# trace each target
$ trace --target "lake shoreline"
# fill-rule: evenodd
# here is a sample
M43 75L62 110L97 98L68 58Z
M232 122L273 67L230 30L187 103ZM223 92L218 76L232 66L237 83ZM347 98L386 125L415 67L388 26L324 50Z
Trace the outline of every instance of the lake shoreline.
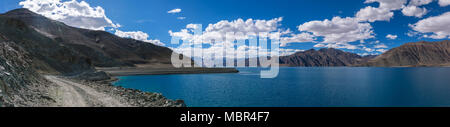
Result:
M117 67L112 67L110 68L95 68L99 71L102 71L107 73L113 77L120 76L129 76L150 75L163 75L182 74L204 74L225 73L239 73L238 69L232 68L160 68L140 67L123 67L125 68Z

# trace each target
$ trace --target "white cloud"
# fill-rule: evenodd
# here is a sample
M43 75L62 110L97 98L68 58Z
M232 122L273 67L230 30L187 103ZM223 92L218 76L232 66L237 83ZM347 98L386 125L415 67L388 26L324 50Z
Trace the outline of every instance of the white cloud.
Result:
M450 0L439 0L439 4L442 8L443 7L450 5Z
M361 21L367 21L371 22L380 21L390 21L390 20L393 16L395 14L388 9L379 8L375 8L370 6L367 7L362 9L358 12L357 11L356 17Z
M227 51L232 47L234 48L232 40L242 40L251 38L249 35L253 35L263 33L270 33L269 37L276 34L280 35L282 34L286 34L287 32L280 29L279 28L282 17L269 20L262 20L246 19L248 20L239 19L231 21L225 20L220 21L214 24L209 24L205 29L201 35L195 35L194 31L198 30L202 30L201 25L197 24L188 24L185 29L181 29L181 30L177 32L169 31L169 34L173 37L178 37L184 41L180 46L176 48L171 48L177 52L189 56L191 55L195 57L210 56L220 51L225 47ZM190 45L194 44L198 44L198 42L209 45L207 48L205 47L201 49L193 49L198 50L203 50L203 54L190 54ZM241 45L236 47L239 49L253 49L254 51L250 51L249 54L251 56L256 56L257 52L254 52L260 47L254 47ZM241 58L245 57L246 53L242 50L238 50L237 54L240 54L236 57ZM235 54L225 54L226 57L233 57ZM210 40L215 40L215 43L206 42L202 42ZM233 33L230 37L230 33ZM228 40L222 40L224 39L230 39ZM203 55L201 56L195 56L197 55ZM241 33L241 35L238 34Z
M346 17L348 18L335 17L331 20L327 19L323 21L313 21L307 22L299 26L298 27L299 31L304 31L313 33L313 35L320 37L324 37L323 39L323 43L331 43L342 44L350 42L359 41L371 38L374 38L373 33L372 26L368 23L362 23L358 20L354 18Z
M286 56L291 55L295 53L304 51L305 50L295 49L280 49L280 56Z
M279 28L282 17L269 20L258 20L248 19L244 21L243 19L238 19L233 21L223 20L214 24L209 24L205 29L205 30L201 36L194 35L193 30L200 27L199 25L195 24L188 24L185 28L178 32L169 31L169 34L174 37L179 37L185 40L193 41L196 39L203 39L207 40L211 39L222 38L228 33L241 33L245 35L249 34L268 33L272 32L277 33L281 33ZM238 38L245 39L249 37L244 36ZM234 36L237 37L239 36Z
M373 52L377 50L371 48L363 47L362 49L367 52Z
M180 13L182 10L180 8L176 8L176 9L171 10L166 13L176 14L174 13Z
M373 3L379 3L379 6L377 7L368 6L359 10L355 15L355 17L350 17L342 18L338 16L333 18L330 20L326 19L322 21L310 21L298 26L299 30L305 32L313 33L314 37L323 37L323 41L314 46L315 47L339 48L352 49L361 49L365 51L373 51L375 50L365 47L364 41L368 39L375 38L372 26L369 22L382 21L390 21L394 15L394 11L399 10L404 8L408 1L409 0L366 0L365 2L366 4ZM417 6L430 3L429 0L413 0L412 4ZM354 45L348 43L357 41L361 41L360 42L359 46ZM425 14L422 10L423 14L418 14L414 13L414 16L422 16Z
M434 0L410 0L409 5L414 6L419 6L426 5L432 2Z
M365 3L371 3L378 2L380 4L379 8L391 10L398 10L403 8L407 2L407 0L366 0Z
M389 47L384 44L377 44L379 45L375 45L374 48L380 49L381 48L387 48Z
M186 19L186 17L177 17L177 19L182 20Z
M315 45L314 46L314 47L319 48L328 48L343 49L349 49L353 50L354 49L358 49L358 47L357 46L346 43L320 43Z
M450 38L450 12L447 12L443 14L438 16L431 17L424 19L423 19L412 25L409 26L413 28L412 29L420 33L424 34L423 37L437 39L446 39Z
M394 40L398 38L398 36L396 35L389 34L385 37L392 40Z
M282 47L287 46L288 43L293 43L310 42L314 42L315 40L315 36L309 33L301 33L299 34L291 34L291 36L289 37L282 37L280 41Z
M201 26L197 24L189 24L185 26L187 27L185 28L190 29L197 29Z
M415 6L408 6L406 7L402 10L402 13L406 16L414 16L420 18L429 12L428 11L426 8L422 8Z
M387 52L389 50L385 49L377 49L376 51L383 53Z
M19 3L23 8L26 8L34 12L55 20L60 21L70 26L88 29L97 30L105 30L105 27L112 27L117 28L121 25L113 23L106 15L103 8L99 6L95 7L91 7L87 2L83 1L78 2L77 0L74 0L62 2L61 0L26 0Z
M394 13L392 11L398 10L404 8L405 4L406 4L407 0L366 0L365 3L373 3L377 2L379 3L379 7L373 7L369 6L364 8L357 12L356 17L358 19L361 21L367 21L371 22L380 21L390 21L390 20L394 15Z
M120 37L127 38L131 38L133 39L142 41L150 43L157 45L162 46L165 44L159 41L161 40L148 40L149 36L148 34L141 31L133 31L125 32L118 30L116 30L115 32L115 36L116 35Z
M223 20L215 24L209 24L207 28L206 27L205 32L217 32L225 34L225 33L230 32L241 32L245 34L250 33L270 32L274 32L277 31L281 21L284 19L280 17L281 18L276 18L269 20L258 20L248 19L245 21L242 19L238 19L233 21Z
M427 14L428 12L428 10L427 9L423 7L418 7L421 6L426 5L431 3L434 0L411 0L407 6L403 8L402 13L406 16L414 16L420 18Z

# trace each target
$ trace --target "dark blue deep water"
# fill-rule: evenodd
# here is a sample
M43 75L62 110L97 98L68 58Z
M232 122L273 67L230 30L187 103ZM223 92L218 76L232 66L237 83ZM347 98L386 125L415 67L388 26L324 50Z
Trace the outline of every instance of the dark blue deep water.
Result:
M132 76L118 77L121 79L114 84L128 88L132 88L139 89L144 91L161 93L169 99L181 99L185 101L188 106L193 107L435 107L450 106L450 68L289 68L280 68L280 73L278 77L273 79L261 79L259 75L260 69L254 68L238 69L242 72L235 74L196 74L174 75Z

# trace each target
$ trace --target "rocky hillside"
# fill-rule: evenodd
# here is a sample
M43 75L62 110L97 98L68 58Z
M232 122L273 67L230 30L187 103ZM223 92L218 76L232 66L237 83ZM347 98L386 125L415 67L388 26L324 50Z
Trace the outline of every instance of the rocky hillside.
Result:
M314 67L335 66L353 66L351 65L362 63L374 56L363 57L353 53L345 52L340 50L329 48L331 49L325 49L315 50L313 49L302 52L298 52L292 55L280 57L280 64L284 66L293 66Z
M39 74L32 69L31 64L31 56L23 49L19 46L12 42L9 42L5 37L0 34L0 107L7 106L38 106L51 104L53 100L46 95L47 91L46 86L51 85L45 81Z
M84 78L81 80L71 79L54 76L43 76L37 72L35 70L32 63L34 63L33 58L34 56L24 49L1 34L0 35L0 107L73 107L71 106L80 107L137 107L184 107L185 105L183 101L179 100L175 101L167 99L160 94L144 92L110 85L108 81L103 80L98 82L89 81ZM96 74L92 73L89 78L94 78L102 74Z
M33 66L40 71L49 72L55 72L68 73L93 69L93 66L102 67L129 66L133 66L136 64L151 64L155 63L162 64L170 64L170 58L172 50L141 41L119 37L104 31L95 31L71 27L57 21L52 20L32 12L26 9L17 9L0 15L0 33L15 42L33 55L34 61Z
M396 48L392 49L385 53L367 62L368 63L361 64L361 66L369 66L384 67L401 66L405 67L406 66L412 67L417 66L450 66L450 41L448 40L438 42L424 42L408 43Z
M0 15L0 107L7 106L19 107L50 106L65 106L66 102L80 101L95 98L91 101L79 103L88 106L94 106L98 103L102 106L107 106L108 102L98 101L105 97L112 97L119 100L128 106L182 106L185 104L181 101L174 101L161 97L157 96L153 93L135 92L122 88L123 89L107 84L98 84L90 86L97 88L95 90L75 82L69 82L65 80L50 80L42 74L63 75L69 75L77 77L89 77L82 80L89 80L93 82L99 80L110 79L106 73L96 72L95 67L104 67L135 66L135 64L148 64L171 65L170 60L172 54L172 50L144 42L131 39L121 38L107 32L101 31L95 31L71 27L57 21L54 21L25 9L17 9ZM85 94L84 99L70 100L72 96L64 97L60 93L64 95L71 92L75 95L84 95L83 93L91 92L91 94ZM79 88L86 88L82 92ZM69 106L78 106L76 105L66 105Z

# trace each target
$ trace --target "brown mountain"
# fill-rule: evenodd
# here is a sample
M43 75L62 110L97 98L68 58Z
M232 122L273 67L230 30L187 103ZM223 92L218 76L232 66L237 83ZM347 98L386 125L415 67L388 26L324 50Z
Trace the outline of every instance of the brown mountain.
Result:
M110 33L103 31L96 31L72 27L60 22L52 20L38 14L32 12L26 9L16 9L0 15L0 35L1 35L22 47L30 53L33 57L33 65L38 71L51 72L60 72L64 73L91 70L93 66L100 67L133 66L136 64L170 64L170 59L173 51L168 48L132 39L118 37Z
M331 48L329 49L325 49L315 50L313 49L302 52L298 52L292 55L280 57L280 64L286 66L293 66L314 67L335 66L350 66L356 64L362 63L374 56L363 57L353 53L346 52L336 49Z
M410 66L410 67L417 66L450 66L450 41L448 40L438 42L424 42L408 43L396 48L394 48L379 56L374 59L368 61L367 63L361 64L361 66L369 66L384 67L401 66L405 67Z

